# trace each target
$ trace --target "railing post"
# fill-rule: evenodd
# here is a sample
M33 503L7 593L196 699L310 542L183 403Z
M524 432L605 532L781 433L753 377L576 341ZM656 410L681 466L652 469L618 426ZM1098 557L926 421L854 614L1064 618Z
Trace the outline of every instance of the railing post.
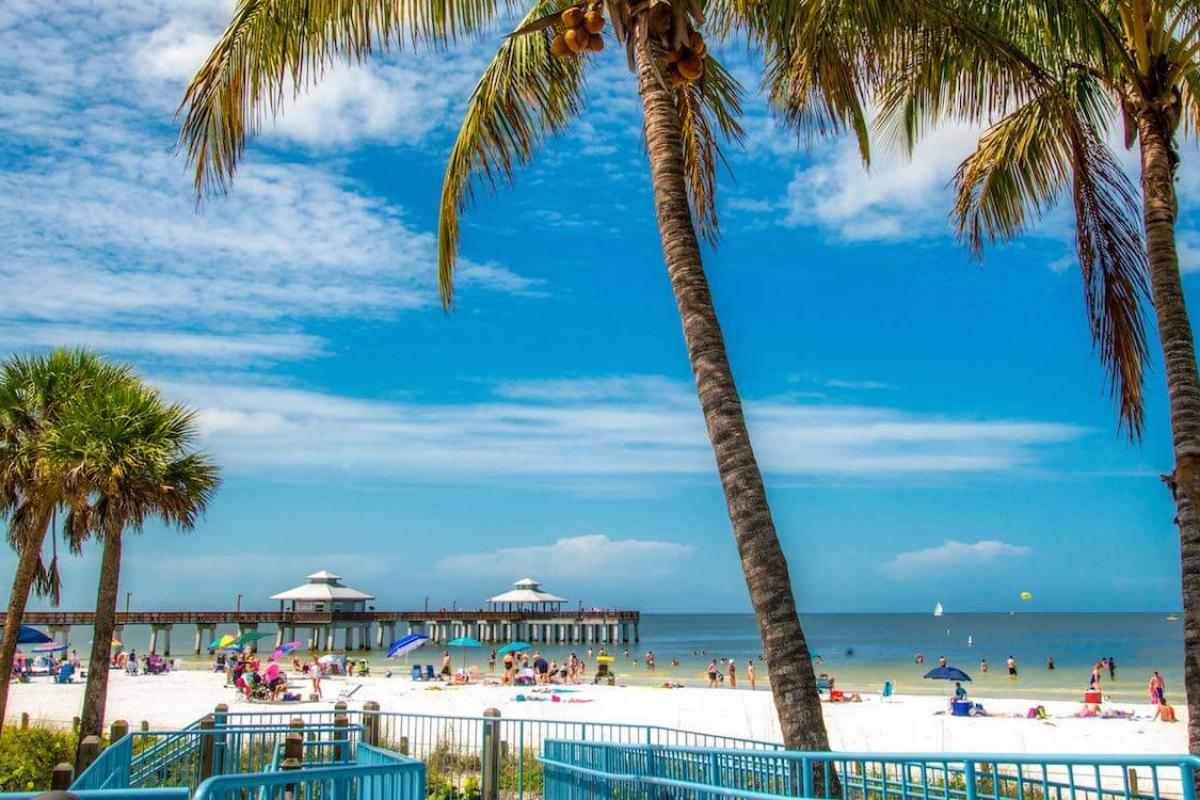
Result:
M380 747L380 719L379 715L380 707L379 703L372 701L366 701L363 706L363 726L364 730L363 737L365 742L372 746Z
M334 750L335 761L347 762L351 760L351 755L349 751L349 717L344 713L339 713L334 718L333 724L335 729L334 736L335 743Z
M115 720L110 727L110 746L117 743L121 739L128 735L129 731L129 723L124 720Z
M99 756L101 744L101 740L99 736L91 735L83 738L78 747L77 767L77 771L81 773Z
M71 764L63 762L56 765L53 769L51 775L51 790L56 791L65 791L69 789L74 779L74 769Z
M212 714L214 723L213 744L213 753L214 765L221 774L240 771L240 763L236 769L228 769L227 737L225 729L228 723L228 705L222 703L216 705Z
M977 800L976 772L974 761L968 760L964 762L964 776L966 796L966 800Z
M302 733L288 733L285 739L284 758L280 764L280 770L299 770L302 765L304 740ZM284 800L292 800L296 795L296 784L287 784L284 788ZM296 728L295 723L300 720L302 727L302 720L292 719L292 726Z
M484 712L481 787L481 800L499 800L499 775L501 764L499 741L499 720L501 713L497 708L489 708Z
M214 775L214 739L215 721L213 715L209 714L204 717L199 724L200 738L199 781L201 782Z
M30 726L30 716L28 712L21 712L19 726L22 729L28 729Z

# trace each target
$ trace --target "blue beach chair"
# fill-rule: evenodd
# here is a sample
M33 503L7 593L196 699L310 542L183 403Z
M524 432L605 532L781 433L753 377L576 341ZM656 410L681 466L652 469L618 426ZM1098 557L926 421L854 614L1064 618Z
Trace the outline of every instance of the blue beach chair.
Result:
M435 673L433 665L426 665L425 680L428 681L434 681L438 680L437 674Z
M411 679L414 681L423 681L423 677L421 667L420 665L413 665L411 668Z
M71 663L64 663L54 676L54 682L58 684L64 684L71 683L73 675L75 669L75 665Z

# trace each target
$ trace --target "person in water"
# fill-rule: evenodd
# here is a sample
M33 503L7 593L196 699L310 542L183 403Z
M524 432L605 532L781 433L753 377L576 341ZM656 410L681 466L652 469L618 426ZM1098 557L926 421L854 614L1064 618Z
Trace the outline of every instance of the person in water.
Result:
M980 664L980 669L981 673L988 673L988 664L986 659L981 659Z
M1107 659L1107 668L1109 675L1110 681L1115 681L1116 666L1114 658L1110 655Z
M1007 668L1010 679L1016 679L1018 675L1017 667L1017 663L1014 657L1011 654L1007 659Z
M1053 656L1047 657L1046 666L1047 670L1052 671L1055 669L1055 662Z

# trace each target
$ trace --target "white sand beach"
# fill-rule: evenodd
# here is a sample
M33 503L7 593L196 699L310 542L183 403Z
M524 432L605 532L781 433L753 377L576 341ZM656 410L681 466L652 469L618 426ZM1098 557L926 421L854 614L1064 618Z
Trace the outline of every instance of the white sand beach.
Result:
M353 709L372 699L385 711L474 716L495 707L506 717L653 724L739 737L778 740L779 731L769 690L582 686L559 701L518 701L516 696L547 698L525 689L482 685L433 689L405 678L373 677L324 681L325 703L266 706L247 703L224 685L222 674L185 669L160 676L129 676L114 672L109 683L108 720L124 719L136 727L143 719L155 728L176 727L195 720L223 701L233 710L282 711L330 708L341 690L358 686L349 703ZM863 703L825 704L825 716L833 749L848 751L938 752L1140 753L1186 753L1186 711L1177 705L1181 721L1172 725L1152 720L1153 706L1117 704L1108 707L1135 711L1134 719L1087 719L1070 716L1080 709L1077 703L1041 701L1053 718L1044 721L1024 718L1025 711L1039 702L1013 698L984 700L988 713L1022 715L1017 717L956 718L942 714L946 701L934 696L898 696L882 702L878 695L863 695ZM27 712L33 720L66 725L80 712L83 683L60 686L43 681L12 686L7 710L11 720Z

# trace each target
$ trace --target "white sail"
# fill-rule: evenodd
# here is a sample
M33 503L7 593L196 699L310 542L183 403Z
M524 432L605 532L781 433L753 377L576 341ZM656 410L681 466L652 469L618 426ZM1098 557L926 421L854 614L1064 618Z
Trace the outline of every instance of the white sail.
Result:
M939 602L935 604L934 615L938 617L943 616L944 611L942 604Z

